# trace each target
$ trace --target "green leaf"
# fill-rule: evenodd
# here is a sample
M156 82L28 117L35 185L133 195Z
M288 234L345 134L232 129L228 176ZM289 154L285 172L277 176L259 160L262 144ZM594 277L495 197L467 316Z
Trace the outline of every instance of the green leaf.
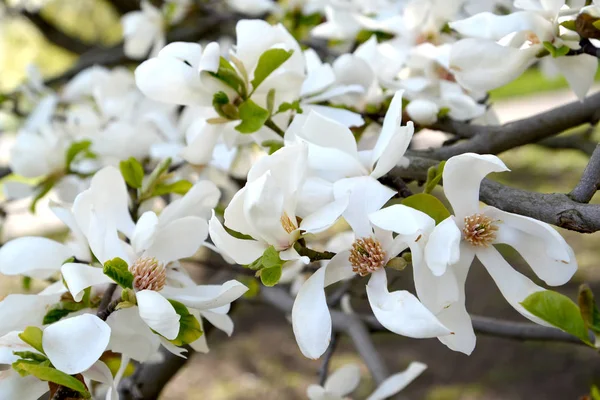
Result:
M291 103L287 102L285 102L281 103L277 110L276 114L288 111L289 110L294 110L299 113L303 113L303 111L301 107L300 106L300 100L297 100Z
M567 20L562 22L559 24L567 29L574 31L576 31L576 25L575 20Z
M225 58L221 57L217 73L208 72L209 74L216 78L220 80L228 86L232 88L237 92L244 97L246 96L246 90L245 85L243 81L240 77L237 72L233 67Z
M225 92L219 91L214 94L212 104L214 108L218 115L228 120L233 119L237 119L238 110L231 104L229 104L229 99Z
M196 317L190 313L187 307L183 304L174 300L168 300L173 306L177 314L181 316L180 321L180 327L178 335L175 339L170 341L172 343L177 346L181 346L192 343L202 336L203 332L200 326L200 324Z
M437 225L451 215L449 211L439 199L432 195L425 193L419 193L408 197L402 200L402 204L412 208L416 209L425 213L435 220Z
M45 196L53 187L59 178L54 176L50 176L36 186L36 193L34 197L30 206L30 210L33 214L36 208L37 202Z
M52 382L79 392L86 398L92 398L85 384L80 381L76 378L49 366L45 366L35 362L24 360L20 360L12 364L13 369L20 373L26 373L34 376L43 381Z
M292 56L293 50L286 51L285 49L274 48L266 51L261 55L258 61L257 66L254 72L254 78L251 82L254 90L273 72Z
M32 278L28 276L23 276L22 279L22 286L23 290L28 291L31 289Z
M87 307L86 302L84 301L78 303L73 301L61 301L50 308L46 314L43 319L43 324L48 325L58 321L71 313L81 310Z
M89 151L92 144L91 140L84 140L82 141L75 142L71 144L66 153L66 166L69 171L70 169L70 165L74 160L80 153Z
M437 115L438 119L442 119L446 117L449 113L450 112L450 108L446 107L441 107L439 110Z
M269 149L269 155L272 154L278 150L283 147L284 144L283 141L273 140L266 140L260 144L264 147L268 147Z
M121 173L124 179L130 187L137 189L141 188L144 176L144 170L142 165L133 157L126 160L121 161L119 165Z
M184 195L192 188L193 184L186 180L180 180L173 183L167 184L160 183L155 186L151 196L161 196L166 194L173 193Z
M24 342L28 344L36 350L43 354L46 354L43 350L42 342L43 332L40 328L31 326L26 327L24 331L18 335L20 339Z
M129 271L127 263L123 259L116 257L115 259L109 260L104 263L103 271L105 275L106 275L112 279L123 288L129 289L133 289L133 282L134 278L133 274Z
M155 186L159 183L162 175L167 172L173 160L169 157L160 162L154 169L148 177L142 186L140 191L141 191L138 201L142 201L150 198Z
M18 356L23 359L39 362L44 362L48 360L47 357L41 354L29 351L16 351L12 353Z
M446 161L442 161L436 166L430 167L428 170L427 180L425 184L424 193L431 193L434 189L439 183L442 179L443 175L443 171L445 166Z
M555 59L556 55L556 49L552 43L548 41L544 41L543 44L544 47Z
M600 334L600 312L598 309L593 293L588 285L584 284L580 286L578 300L581 315L587 328L592 330L596 334Z
M260 270L260 278L264 286L271 287L275 285L279 282L282 274L282 268L283 267L279 266L274 267L264 268Z
M591 398L593 400L600 400L600 391L596 385L592 385L591 388L590 392Z
M271 89L270 89L267 95L267 111L270 113L268 114L272 114L274 106L275 93L275 89L273 88Z
M249 99L239 106L239 117L243 121L234 128L241 133L252 133L258 131L265 123L268 119L270 114L267 110L259 106L251 100Z
M559 293L548 290L543 290L532 294L525 299L521 304L527 311L560 329L577 337L587 344L591 345L585 323L581 316L579 308L571 299Z
M281 259L278 251L273 247L275 246L271 246L264 251L262 258L262 264L264 268L270 268L281 267L284 263Z

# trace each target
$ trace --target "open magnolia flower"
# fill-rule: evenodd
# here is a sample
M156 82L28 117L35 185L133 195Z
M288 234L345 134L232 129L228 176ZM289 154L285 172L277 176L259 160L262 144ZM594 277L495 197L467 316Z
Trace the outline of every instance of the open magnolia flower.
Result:
M219 250L239 264L249 264L260 258L268 247L273 246L283 260L301 260L308 262L306 258L300 256L293 246L300 237L301 231L314 233L322 231L333 225L342 213L347 203L345 199L331 204L307 216L299 223L296 210L299 192L305 180L306 171L307 147L302 143L282 148L271 155L261 159L254 164L249 173L246 186L236 193L225 211L225 226L234 231L250 236L250 240L237 238L227 232L216 217L211 218L209 226L211 238Z
M165 45L165 37L163 17L161 10L156 7L146 0L141 0L141 11L135 11L125 14L122 19L124 42L124 51L127 56L134 59L141 59L145 57L149 54L154 54Z
M354 364L347 364L332 373L325 382L324 386L314 385L310 385L307 390L307 395L310 400L343 400L348 399L347 395L354 391L358 387L360 380L360 370L358 366ZM418 377L428 367L424 364L419 362L412 362L405 371L393 375L389 377L379 385L373 393L368 396L366 400L384 400L398 393L402 390Z
M447 274L452 274L458 287L459 301L436 314L440 321L456 334L443 340L450 348L469 354L475 346L475 338L471 321L464 304L464 287L468 271L475 256L483 264L510 305L527 318L539 324L549 325L529 312L520 303L530 295L544 289L519 272L512 268L493 245L506 244L514 248L527 262L538 277L551 286L561 285L569 281L577 269L577 263L572 249L551 226L538 220L506 212L490 206L479 208L479 191L481 180L490 172L501 172L509 170L497 156L467 153L450 158L446 163L443 172L444 192L454 211L454 215L437 225L429 237L425 250L425 261L435 276L445 276L449 285L452 281Z
M435 223L430 217L423 213L408 207L399 205L394 208L390 219L379 218L376 211L395 193L388 188L388 196L374 195L372 188L363 186L352 190L350 197L350 205L345 215L355 234L355 239L350 248L337 254L325 265L318 270L304 283L297 296L292 311L292 323L295 336L302 353L307 357L315 359L320 357L327 349L331 337L332 323L325 292L326 287L341 280L348 279L358 274L362 277L370 276L366 289L369 302L375 316L383 326L394 333L415 338L429 338L447 335L453 333L441 323L436 318L414 295L405 290L389 292L385 266L395 257L408 247L413 242L420 240L423 231L429 231ZM391 224L399 234L393 237L392 230L388 228ZM385 225L387 229L383 229L378 225Z

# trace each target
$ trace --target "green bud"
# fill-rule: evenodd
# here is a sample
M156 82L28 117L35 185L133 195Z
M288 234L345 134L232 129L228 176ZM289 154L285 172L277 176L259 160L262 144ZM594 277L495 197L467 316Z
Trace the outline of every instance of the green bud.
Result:
M403 271L409 263L402 257L396 257L392 259L386 264L386 268L387 267L400 271Z

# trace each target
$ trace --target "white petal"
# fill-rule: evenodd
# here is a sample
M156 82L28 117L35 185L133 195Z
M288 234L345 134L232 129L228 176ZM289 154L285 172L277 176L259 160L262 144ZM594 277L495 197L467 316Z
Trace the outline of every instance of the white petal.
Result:
M157 228L158 220L158 216L152 211L145 211L138 220L131 239L131 243L135 252L140 253L149 248L152 242L153 237Z
M457 221L461 221L466 217L477 213L479 209L479 191L481 180L491 172L498 172L509 171L505 165L498 157L491 155L480 155L472 153L465 153L451 158L446 162L443 173L444 190L445 194L453 208Z
M80 302L84 294L84 290L92 286L113 283L112 279L104 274L102 268L93 267L86 264L74 263L67 263L62 266L61 271L63 277L75 301Z
M91 314L85 314L78 316L61 320L51 325L44 330L43 337L43 348L50 361L57 369L70 375L78 374L88 369L99 359L106 349L110 339L111 329L106 323L96 316Z
M401 90L395 93L388 110L385 116L382 128L376 144L373 150L372 157L372 164L374 164L381 156L384 152L386 148L391 142L393 137L398 134L401 127L402 115L402 101L403 91ZM404 153L412 136L412 131L409 138L407 138L404 149L398 157L401 157Z
M322 64L311 71L307 75L303 84L300 92L300 96L305 96L320 92L335 82L335 75L332 68L329 64Z
M17 331L13 331L0 337L0 365L9 365L21 358L13 352L27 351L38 352L27 344L17 336L21 333Z
M205 219L190 216L178 219L161 228L155 235L152 241L152 245L146 250L146 256L157 258L160 262L167 263L189 257L195 254L206 239L208 235L208 225Z
M310 143L323 147L336 148L356 158L357 156L357 148L356 141L351 131L343 125L316 112L311 112L306 119L302 131L297 135Z
M399 164L407 149L414 133L414 126L412 121L409 121L406 126L397 128L396 132L394 134L390 139L377 161L377 163L371 175L373 178L379 178L386 174L393 168Z
M352 269L352 266L349 261L350 251L341 251L332 258L326 265L326 271L325 275L324 282L325 287L340 281L350 279L356 275Z
M199 71L206 71L215 73L218 71L221 53L220 47L217 42L210 42L205 48L202 54L199 65Z
M414 236L421 232L429 232L433 230L435 226L435 221L425 213L407 206L399 204L396 204L369 214L369 219L372 224L384 230L389 231L408 236Z
M172 340L176 338L179 332L180 326L179 322L180 318L171 304L167 299L157 292L149 290L144 290L136 293L136 295L140 316L148 326L168 340Z
M364 120L360 114L341 108L318 105L310 104L304 104L303 102L302 107L306 111L310 112L311 110L339 123L348 128L353 127L358 127L364 125Z
M538 35L539 39L542 41L550 40L552 33L552 24L542 16L536 13L519 11L504 15L498 15L487 12L478 13L466 19L453 22L449 24L451 28L466 37L470 37L493 40L497 41L514 32L523 31L531 31Z
M219 285L201 285L182 288L175 288L167 286L160 293L170 299L178 301L191 308L202 310L211 310L228 304L236 300L244 294L248 289L246 286L235 280L231 280Z
M167 223L183 217L192 216L199 217L208 220L212 214L212 210L217 206L220 196L220 191L216 185L211 181L207 180L202 180L194 184L194 185L183 197L172 202L168 206L164 208L159 217L159 221L163 226Z
M59 270L64 261L73 256L73 250L61 243L46 238L38 237L22 237L9 241L0 248L0 273L7 275L25 275L40 279L47 279Z
M61 295L57 293L52 295L35 295L13 294L6 296L0 303L0 321L3 321L0 325L0 337L11 331L20 331L24 329L28 326L34 326L41 327L43 319L47 312L49 307L59 301Z
M294 302L292 310L292 322L294 335L302 353L306 358L317 359L327 350L331 339L332 323L325 295L325 277L326 267L321 267L303 284Z
M243 265L250 264L263 255L268 246L264 243L259 242L255 240L246 240L236 238L227 233L214 213L209 222L209 230L211 239L219 250L223 252L237 263Z
M208 320L211 324L220 330L224 332L229 336L233 333L234 325L233 320L228 315L215 313L208 311L203 311L202 316Z
M357 388L361 379L359 366L355 364L347 364L336 370L329 376L324 385L324 388L327 393L341 397L343 397L349 394Z
M6 400L13 399L33 400L39 398L49 391L48 383L40 380L37 378L32 376L22 377L15 371L11 369L11 370L0 371L0 393L2 393Z
M573 56L565 56L551 59L557 68L561 72L568 82L571 88L580 100L583 100L594 82L594 78L598 67L598 59L592 55L584 54Z
M424 364L419 362L412 362L406 370L400 373L395 374L389 377L383 382L378 387L366 400L383 400L388 398L401 391L421 374L428 367Z
M484 213L495 219L499 220L499 228L496 243L505 243L513 247L521 254L537 275L549 285L554 286L562 285L568 282L577 270L577 263L574 252L561 235L550 225L532 218L506 212L492 207L486 207Z
M426 126L430 125L436 122L439 111L439 106L435 103L431 101L423 99L412 100L406 107L406 111L411 120L412 120L418 124Z
M203 334L195 341L190 344L190 347L195 351L207 354L209 352L209 348L207 343L206 334ZM199 311L191 309L190 312L198 319L200 326L204 333L204 325Z
M326 205L315 212L305 217L300 224L300 229L309 233L319 233L331 227L341 216L348 206L349 200L349 196L345 196Z
M158 336L152 332L146 323L142 320L136 307L131 307L119 310L111 314L108 318L106 322L112 328L111 338L107 349L116 353L120 353L140 362L147 362L152 356L156 354L160 346L160 340Z
M451 331L441 324L433 314L423 306L415 296L405 290L392 292L388 292L386 273L384 269L380 269L371 274L371 277L366 287L368 299L375 316L382 325L387 329L395 333L405 336L416 338L428 338L442 336L451 334Z
M440 276L444 274L448 266L458 262L460 256L459 251L462 238L462 234L460 230L457 226L454 217L450 216L435 227L428 239L425 249L425 260L427 265L436 276Z
M186 133L187 145L181 152L181 157L192 164L197 165L203 165L207 164L212 160L214 148L221 134L221 125L208 123L205 119L198 119L189 127Z
M513 268L495 248L477 249L476 255L493 279L504 297L513 308L530 320L539 324L548 326L549 324L527 311L520 303L525 300L528 296L534 293L546 290L537 285L528 278Z
M187 349L183 347L179 347L173 344L169 341L162 337L160 337L161 345L172 354L184 359L187 359L187 356L184 354L188 352L188 350Z

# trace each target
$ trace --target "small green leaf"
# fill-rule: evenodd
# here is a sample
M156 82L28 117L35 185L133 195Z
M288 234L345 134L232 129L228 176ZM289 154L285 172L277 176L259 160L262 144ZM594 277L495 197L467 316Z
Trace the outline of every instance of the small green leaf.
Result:
M428 175L427 180L425 184L424 193L431 193L438 184L442 180L444 167L446 162L442 161L436 166L430 167L428 170Z
M251 82L254 90L273 72L292 56L293 50L286 51L285 49L274 48L266 51L261 55L258 61L257 66L254 72L254 78Z
M297 100L291 103L287 102L285 102L281 103L277 110L276 114L288 111L289 110L294 110L299 113L303 113L303 111L301 107L300 106L300 100Z
M600 334L600 312L597 307L593 293L588 285L584 284L580 286L578 300L581 315L585 323L587 328L592 330L596 334Z
M48 360L47 357L41 354L29 351L17 351L13 352L13 354L18 356L23 359L28 360L39 362L44 362Z
M595 21L592 24L594 27L595 28L598 30L600 30L600 19Z
M587 344L591 345L585 323L581 316L579 308L571 299L559 293L548 290L543 290L534 293L527 297L521 304L527 311L558 328L577 337Z
M124 179L130 187L137 189L141 188L144 176L144 170L142 165L133 157L126 160L121 161L119 165L121 173Z
M260 269L260 278L264 286L271 287L275 285L279 282L282 274L282 269L281 265L273 267L266 268Z
M402 200L402 204L412 208L416 209L425 213L435 220L437 225L451 215L449 211L439 199L432 195L425 193L419 193L408 197Z
M87 305L84 298L84 301L78 303L73 301L62 301L54 305L50 308L46 314L43 319L43 324L48 325L58 321L71 313L81 310L89 306L89 300Z
M265 250L262 257L262 264L264 268L270 268L281 267L284 263L281 259L278 251L273 247L275 246L271 246Z
M18 335L20 339L24 342L28 344L36 350L43 354L46 354L43 350L42 342L43 332L40 328L31 326L26 327L24 331Z
M155 186L153 191L152 196L160 196L172 193L184 195L192 188L193 184L186 180L180 180L173 183L167 184L160 183Z
M567 29L574 31L576 31L576 24L575 20L567 20L562 22L558 25L560 25Z
M283 141L273 140L267 140L260 143L264 147L268 147L269 149L269 155L272 154L284 146L284 142Z
M169 157L160 162L154 169L148 177L142 186L140 190L140 195L138 199L140 202L149 198L150 198L155 186L159 183L163 174L167 172L173 160Z
M20 373L26 373L34 376L43 381L52 382L79 392L87 399L92 398L85 384L80 381L76 378L49 366L45 366L35 362L24 360L20 360L12 364L14 370Z
M241 95L245 98L246 92L245 85L243 81L240 77L237 72L225 58L221 57L217 73L208 72L209 74L216 78L220 80L228 86L232 88Z
M596 385L592 385L591 388L590 392L591 398L593 400L600 400L600 391Z
M36 208L37 202L45 196L53 187L59 178L54 176L50 176L36 186L36 193L34 197L30 206L30 210L33 214Z
M438 119L440 119L444 118L449 114L450 110L450 108L446 107L441 107L439 110L437 115Z
M180 327L178 335L175 339L170 341L172 343L177 346L181 346L192 343L202 336L203 332L200 326L200 324L196 317L190 313L187 307L183 304L174 300L168 300L173 306L177 314L181 316L180 321Z
M22 279L22 286L23 290L28 291L31 289L32 278L28 276L23 276Z
M123 288L129 289L133 289L133 283L134 277L130 271L127 264L123 259L116 257L115 259L109 260L104 263L103 271L105 275L106 275L112 279Z
M234 128L238 131L246 134L258 131L265 123L269 117L269 112L249 99L239 106L239 116L242 121Z
M568 46L564 45L559 48L557 48L556 53L556 57L559 57L564 56L569 53L570 49Z
M75 142L71 144L66 153L66 166L69 171L71 164L80 153L89 151L92 144L91 140L85 140L81 141Z
M271 114L272 114L274 106L275 93L275 89L273 88L271 89L270 89L267 95L267 109L270 115Z
M544 41L543 44L544 47L555 59L556 55L556 49L552 43L547 41Z

